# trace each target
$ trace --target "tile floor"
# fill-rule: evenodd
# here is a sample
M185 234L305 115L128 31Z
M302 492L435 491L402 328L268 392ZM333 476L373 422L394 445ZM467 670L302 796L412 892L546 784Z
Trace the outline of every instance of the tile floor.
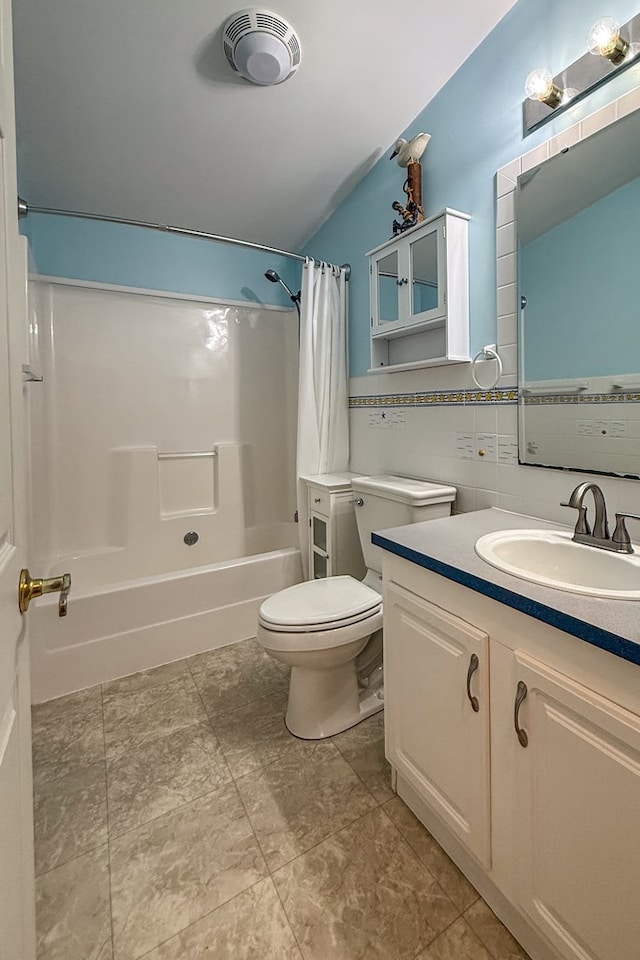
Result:
M83 691L33 708L33 730L38 930L38 960L295 960L526 960L526 955L447 856L390 788L388 767L384 758L382 713L327 742L302 742L290 736L283 723L288 678L254 641L248 641Z

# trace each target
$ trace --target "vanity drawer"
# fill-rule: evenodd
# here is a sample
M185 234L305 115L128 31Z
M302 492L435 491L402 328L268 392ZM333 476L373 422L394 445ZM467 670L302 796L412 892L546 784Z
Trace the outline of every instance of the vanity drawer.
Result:
M309 510L326 516L330 516L331 495L329 492L318 487L309 486L308 491L308 500Z

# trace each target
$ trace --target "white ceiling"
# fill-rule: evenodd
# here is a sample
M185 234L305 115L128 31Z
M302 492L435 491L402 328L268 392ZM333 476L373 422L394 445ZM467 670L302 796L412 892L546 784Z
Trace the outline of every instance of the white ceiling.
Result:
M251 85L231 72L222 51L220 36L225 19L243 4L229 0L14 0L16 92L21 195L31 204L172 224L296 250L314 233L513 4L514 0L321 0L275 0L267 5L292 22L302 42L302 64L292 79L270 89Z

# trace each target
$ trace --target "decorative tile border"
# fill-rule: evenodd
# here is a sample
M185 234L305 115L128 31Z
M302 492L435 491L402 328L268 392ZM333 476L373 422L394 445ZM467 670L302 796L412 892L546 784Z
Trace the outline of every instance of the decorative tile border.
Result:
M357 408L388 407L421 407L499 404L516 404L518 400L518 392L517 387L513 386L484 391L476 389L465 389L445 391L422 391L407 393L398 393L364 396L350 396L349 401L349 407L353 409Z
M581 393L561 394L563 393L554 394L523 396L524 405L557 405L561 404L570 405L640 403L640 393L599 393L587 394Z

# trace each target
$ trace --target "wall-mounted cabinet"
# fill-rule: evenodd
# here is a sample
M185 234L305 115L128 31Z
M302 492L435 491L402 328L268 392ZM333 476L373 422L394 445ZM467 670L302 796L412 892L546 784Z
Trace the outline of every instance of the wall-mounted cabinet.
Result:
M371 357L371 371L406 369L469 361L468 226L469 216L447 209L412 229L370 251Z

